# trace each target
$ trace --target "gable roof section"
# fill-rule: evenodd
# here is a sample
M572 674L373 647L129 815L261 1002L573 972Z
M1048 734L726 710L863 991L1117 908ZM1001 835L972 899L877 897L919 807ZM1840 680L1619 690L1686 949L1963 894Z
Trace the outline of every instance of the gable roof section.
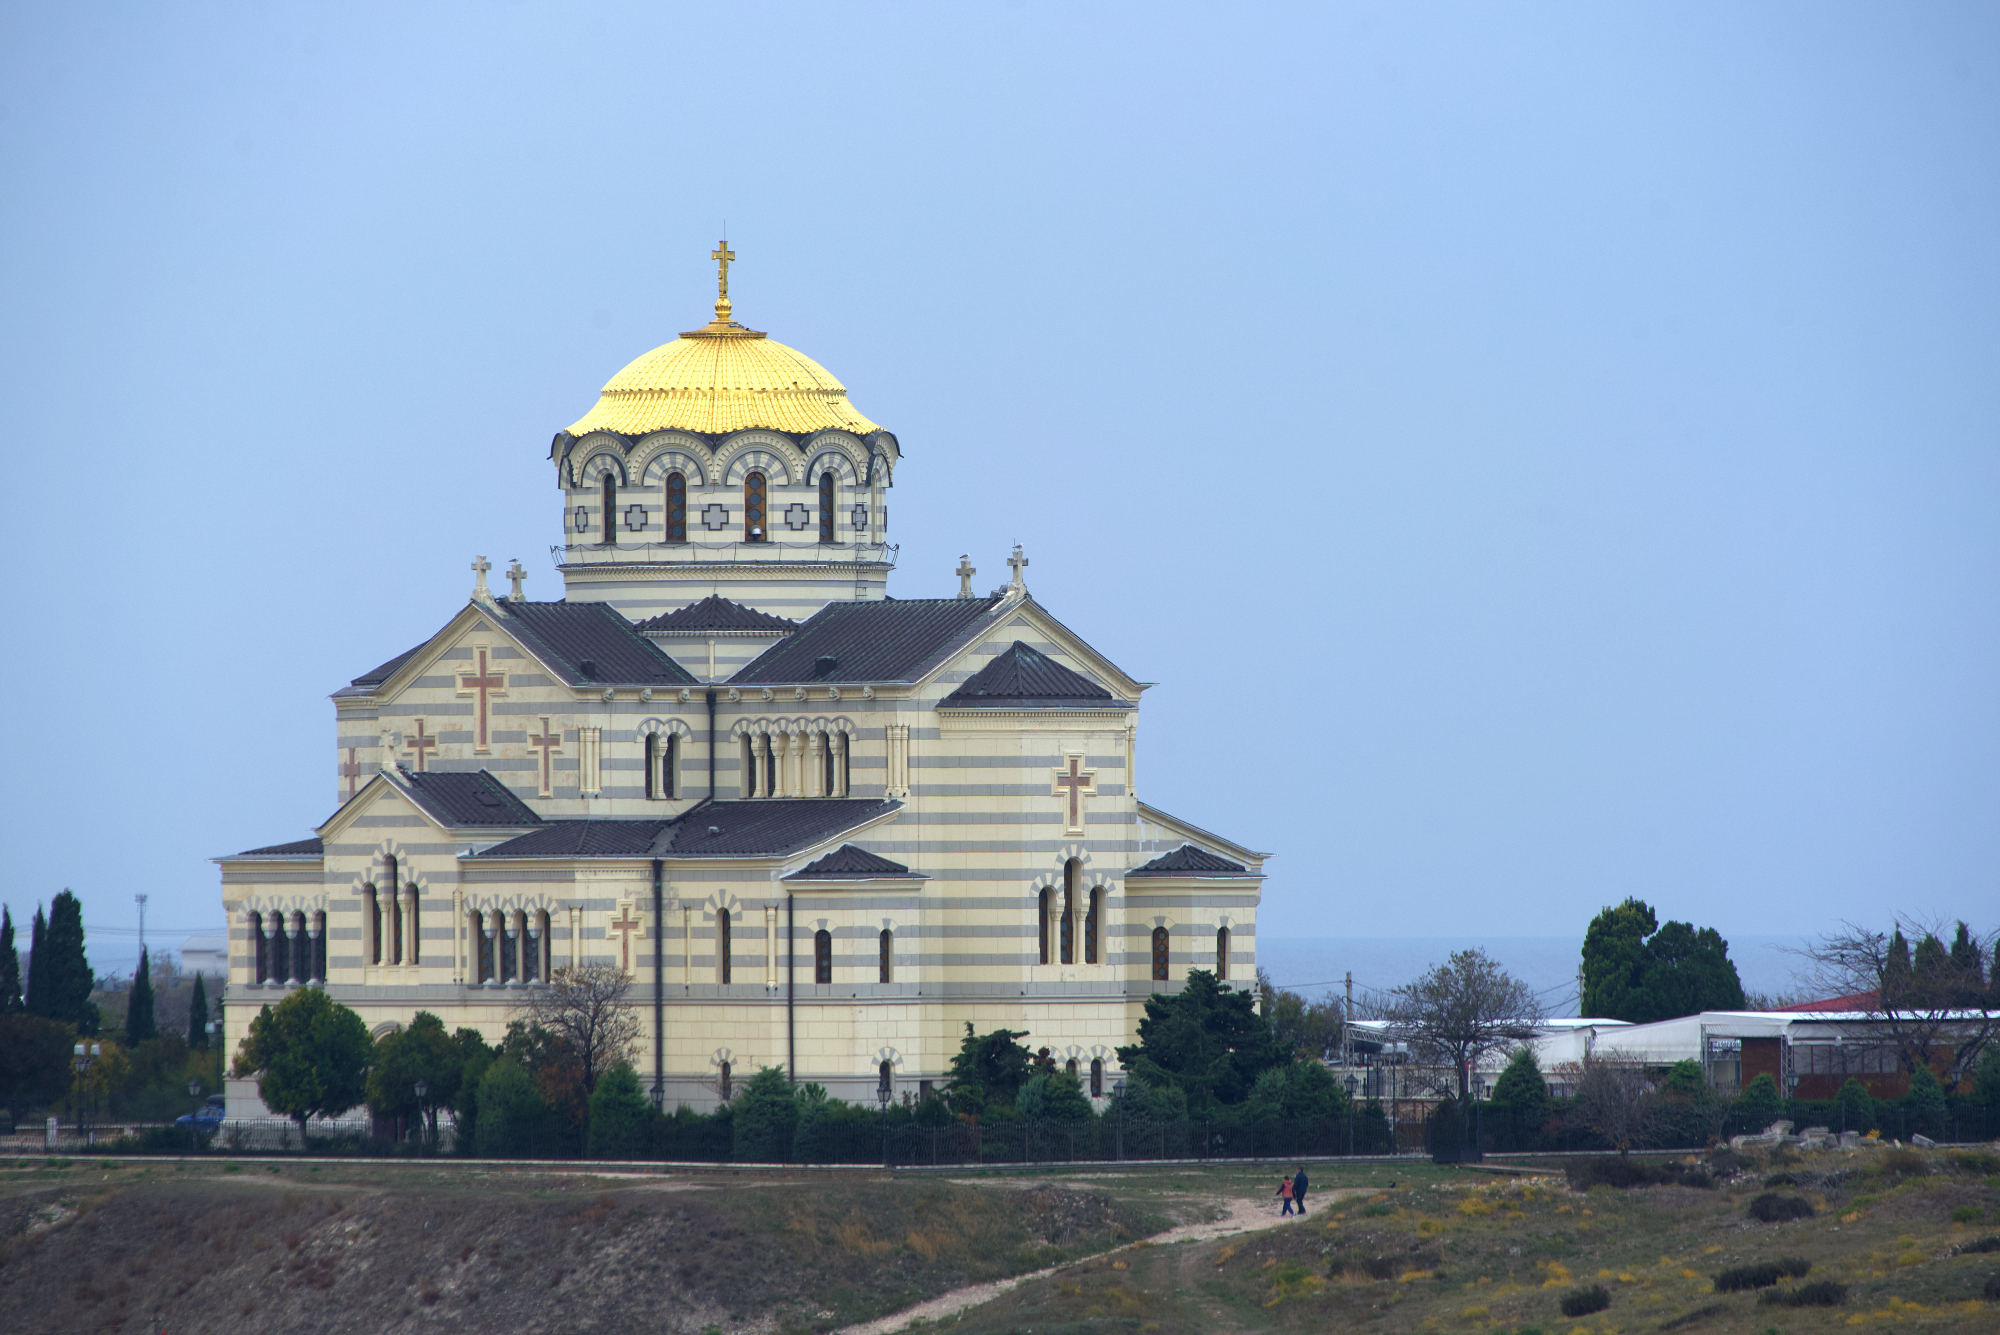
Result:
M1261 865L1271 854L1254 850L1194 825L1141 800L1135 803L1141 822L1161 826L1167 837L1216 848L1233 857ZM1149 835L1142 835L1142 848L1154 838Z
M493 604L503 628L569 685L687 686L696 684L695 678L664 652L637 632L636 628L608 603L520 602L499 599Z
M323 855L323 841L316 837L308 839L247 850L231 856L242 857L319 857Z
M1178 848L1129 871L1127 877L1171 876L1176 877L1238 877L1250 874L1244 865L1224 859L1185 842Z
M902 803L871 799L784 799L757 801L702 802L671 820L552 821L540 829L477 853L478 858L625 857L704 858L777 857L814 846L899 811Z
M357 687L378 686L414 655L424 648L424 644L419 644L351 681L349 685Z
M1090 678L1061 665L1023 641L1017 640L941 701L938 707L1130 707Z
M715 594L674 611L656 616L636 624L635 629L648 633L671 632L696 632L714 630L737 631L762 631L788 634L798 629L800 622L768 614Z
M474 773L429 771L418 773L399 767L396 777L420 806L450 829L544 825L544 819L484 768Z
M831 603L802 624L797 633L769 649L731 678L731 685L916 681L979 631L1003 598L996 596L970 599L881 600Z
M858 880L890 877L919 878L906 866L868 852L852 844L843 844L832 852L783 878L788 881L806 879Z

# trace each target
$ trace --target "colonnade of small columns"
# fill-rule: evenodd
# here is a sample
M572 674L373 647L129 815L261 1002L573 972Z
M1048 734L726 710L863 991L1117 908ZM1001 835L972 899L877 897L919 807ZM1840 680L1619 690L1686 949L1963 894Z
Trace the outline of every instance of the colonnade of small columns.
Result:
M369 933L367 959L371 965L415 965L420 962L419 893L417 884L409 883L398 889L390 888L383 889L371 884L364 887L363 894L367 905L364 924Z
M324 982L326 970L325 912L316 911L310 917L301 911L264 913L253 911L248 915L249 927L255 941L255 956L252 981L258 984L297 985L309 982Z
M745 796L753 798L820 797L845 798L848 794L848 736L844 731L795 730L744 734L749 782Z
M546 983L551 964L549 915L544 911L469 909L468 920L474 944L477 983L491 985Z

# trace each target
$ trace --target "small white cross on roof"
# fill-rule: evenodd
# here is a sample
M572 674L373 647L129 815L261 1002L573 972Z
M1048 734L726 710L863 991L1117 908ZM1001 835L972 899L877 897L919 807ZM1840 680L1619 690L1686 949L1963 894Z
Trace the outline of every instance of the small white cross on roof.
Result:
M476 556L470 567L476 574L476 582L472 597L477 600L490 600L491 596L487 584L486 576L492 565L483 554Z
M1030 563L1020 544L1015 544L1007 563L1012 569L1012 575L1009 587L1011 591L1025 591L1023 571Z

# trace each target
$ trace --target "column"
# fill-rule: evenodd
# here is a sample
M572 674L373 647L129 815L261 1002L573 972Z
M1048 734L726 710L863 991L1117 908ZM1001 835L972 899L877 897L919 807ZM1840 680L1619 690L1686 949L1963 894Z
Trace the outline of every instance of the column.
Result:
M770 753L768 736L754 732L750 737L751 766L753 782L750 797L760 799L769 796L767 789L768 759Z
M805 795L812 797L825 797L830 795L827 789L826 774L829 745L827 735L819 731L807 735L808 748L805 759L808 780L805 786Z
M778 961L777 918L777 907L767 905L764 910L765 936L765 984L767 988L777 987L778 977L777 973Z
M406 887L407 895L405 903L404 924L405 945L403 955L405 964L415 965L420 963L421 955L419 935L418 887L415 882L409 882Z
M829 734L829 741L834 750L833 763L833 791L828 795L843 798L848 795L848 736L844 731Z

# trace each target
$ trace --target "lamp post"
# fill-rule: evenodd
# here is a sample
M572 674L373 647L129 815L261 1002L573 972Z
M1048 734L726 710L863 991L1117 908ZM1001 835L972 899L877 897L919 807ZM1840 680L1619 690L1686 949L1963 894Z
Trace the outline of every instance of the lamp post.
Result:
M1350 1071L1345 1080L1346 1089L1350 1097L1349 1111L1347 1119L1349 1136L1348 1154L1351 1158L1354 1153L1354 1121L1355 1117L1354 1100L1358 1085L1357 1077Z
M203 1083L197 1078L189 1081L187 1091L190 1098L196 1101L196 1107L189 1117L190 1127L190 1152L194 1152L197 1147L197 1126L201 1105L199 1101L203 1092Z
M880 1070L878 1081L877 1096L880 1113L884 1168L890 1168L887 1117L887 1111L892 1095L890 1070L886 1060Z
M90 1102L89 1073L93 1065L101 1057L101 1043L79 1043L75 1045L73 1063L77 1076L75 1103L76 1118L86 1146L94 1143L89 1125Z
M420 1078L414 1082L414 1090L418 1104L419 1130L419 1147L427 1147L428 1141L429 1122L426 1113L425 1101L429 1087L426 1080Z

